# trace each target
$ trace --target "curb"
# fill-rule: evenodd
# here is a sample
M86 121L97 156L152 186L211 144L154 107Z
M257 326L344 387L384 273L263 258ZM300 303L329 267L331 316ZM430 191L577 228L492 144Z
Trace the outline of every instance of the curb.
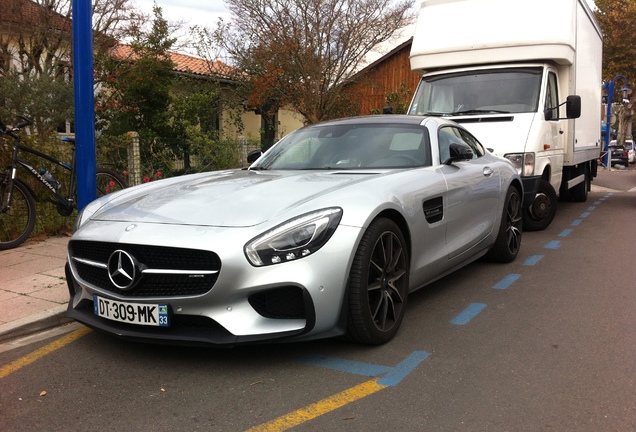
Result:
M44 330L59 326L74 321L65 315L69 305L61 305L56 307L6 324L0 325L0 342L4 342L12 339L29 335Z

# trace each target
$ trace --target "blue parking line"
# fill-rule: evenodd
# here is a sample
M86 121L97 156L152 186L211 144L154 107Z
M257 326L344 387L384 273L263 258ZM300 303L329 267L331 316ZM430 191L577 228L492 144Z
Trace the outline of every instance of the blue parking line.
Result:
M585 212L580 215L581 218L585 218L589 216L590 214L590 212Z
M372 377L377 376L390 371L392 368L384 366L349 360L318 355L312 355L307 357L299 359L299 362L304 364L326 368L348 373Z
M469 322L481 312L485 309L487 305L482 303L471 303L467 308L450 321L451 324L458 325L465 325Z
M581 219L577 219L573 221L571 225L573 226L577 226L581 224L584 221Z
M560 247L560 241L556 240L554 241L548 242L544 247L544 248L549 249L559 249Z
M594 205L600 205L602 201L599 200L599 201L594 202Z
M411 372L431 354L429 352L421 351L415 351L395 367L385 376L377 381L378 384L388 386L394 386L398 384Z
M525 261L524 259L523 265L526 266L532 266L538 263L544 256L542 255L536 255L528 257Z
M590 212L595 210L595 207L593 206L591 206L586 209Z
M565 237L569 235L572 231L572 229L566 229L562 231L559 235L561 237Z
M513 283L521 277L521 275L519 274L511 274L506 276L506 277L492 287L495 289L503 290L509 288L512 284Z
M395 367L389 367L344 359L318 355L311 355L298 360L300 363L335 370L342 372L373 377L387 373L386 375L377 381L379 385L389 386L393 386L398 384L423 361L430 356L431 353L424 351L414 351Z

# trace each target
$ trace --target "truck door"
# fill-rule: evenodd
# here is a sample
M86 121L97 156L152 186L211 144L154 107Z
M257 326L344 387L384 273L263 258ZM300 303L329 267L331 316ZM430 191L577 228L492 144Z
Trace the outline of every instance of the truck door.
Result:
M447 224L446 241L448 249L448 256L450 260L469 250L487 237L493 229L496 215L499 210L500 186L499 174L484 156L486 151L477 140L464 129L453 126L448 126L440 129L438 135L441 169L447 183L448 194L445 213L448 217ZM450 155L449 146L454 143L470 147L473 153L473 159L444 164Z
M549 144L550 148L546 150L546 155L550 160L550 164L552 168L552 178L550 182L558 192L559 183L562 176L562 171L559 167L563 166L564 142L564 132L561 120L548 120L548 125L550 136ZM548 76L545 101L545 112L550 114L547 118L556 119L560 119L559 106L559 96L557 74L553 71L549 71Z

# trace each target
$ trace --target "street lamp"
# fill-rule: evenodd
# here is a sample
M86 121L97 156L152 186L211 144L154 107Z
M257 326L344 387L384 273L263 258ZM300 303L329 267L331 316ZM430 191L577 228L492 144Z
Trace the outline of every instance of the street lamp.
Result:
M603 88L607 93L607 100L606 123L604 141L604 152L605 150L604 162L606 169L611 170L611 156L609 153L609 144L611 132L611 111L616 82L619 78L623 80L624 85L622 89L623 95L622 101L624 104L628 94L631 90L628 86L628 82L626 77L619 74L614 77L610 82L603 82Z

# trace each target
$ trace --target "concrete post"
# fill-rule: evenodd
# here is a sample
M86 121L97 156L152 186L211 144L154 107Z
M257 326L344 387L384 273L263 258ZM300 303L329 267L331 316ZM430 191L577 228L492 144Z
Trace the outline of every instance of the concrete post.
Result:
M141 166L140 159L139 138L139 134L136 132L128 132L127 135L129 139L128 154L128 185L133 186L141 184Z

